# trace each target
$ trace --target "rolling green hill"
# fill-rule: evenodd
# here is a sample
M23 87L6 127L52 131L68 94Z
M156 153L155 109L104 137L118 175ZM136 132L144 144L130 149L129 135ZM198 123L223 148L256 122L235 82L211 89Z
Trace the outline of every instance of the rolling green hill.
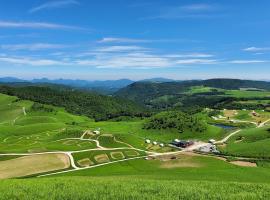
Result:
M78 91L74 91L69 89L58 89L49 87L39 86L12 86L0 85L0 92L6 94L18 97L22 99L29 100L41 103L46 104L63 107L69 112L76 114L83 115L93 118L96 120L105 120L120 116L140 116L144 115L143 108L128 100L121 98L112 97L89 92Z
M219 108L224 107L228 108L237 106L231 103L239 99L243 100L258 99L270 99L270 82L229 79L210 79L210 80L173 82L158 83L154 82L137 82L117 91L114 95L132 100L142 105L146 105L148 107L158 109L177 108L192 107L195 105L202 107L208 107ZM244 105L236 105L240 108Z
M223 148L221 149L223 153L228 155L253 157L262 158L270 158L270 127L268 126L269 127L259 128L255 128L244 130L240 132L229 140L227 145Z

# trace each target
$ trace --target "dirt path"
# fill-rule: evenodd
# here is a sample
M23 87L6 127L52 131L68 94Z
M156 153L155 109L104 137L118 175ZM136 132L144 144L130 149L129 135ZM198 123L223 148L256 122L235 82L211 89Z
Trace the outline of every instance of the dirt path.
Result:
M22 108L22 110L25 117L27 115L25 107Z
M112 161L105 163L95 165L82 168L73 169L64 171L57 172L51 173L46 174L38 176L36 177L44 177L54 175L66 173L75 171L89 169L98 167L107 165L121 162L132 160L144 158L148 157L146 156L138 156L140 157L129 158L116 161Z
M258 127L259 128L260 128L266 125L266 123L270 122L270 119L267 120L261 123Z
M225 143L228 139L241 131L241 129L238 130L230 134L221 140L220 141L216 141L215 144L220 144Z

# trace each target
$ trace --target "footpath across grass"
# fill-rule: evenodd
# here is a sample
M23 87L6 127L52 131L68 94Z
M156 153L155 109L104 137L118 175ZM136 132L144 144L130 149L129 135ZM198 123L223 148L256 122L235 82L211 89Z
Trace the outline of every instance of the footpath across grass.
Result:
M42 200L54 200L63 199L67 200L82 199L100 200L105 199L129 199L162 200L166 199L175 200L187 199L191 200L226 199L252 199L256 200L261 199L270 199L270 184L248 183L222 182L196 181L182 180L161 180L141 179L138 177L107 177L106 179L93 177L66 177L64 178L47 178L18 180L5 180L0 182L0 189L1 193L0 198L2 200L12 199L29 200L33 200L37 199Z

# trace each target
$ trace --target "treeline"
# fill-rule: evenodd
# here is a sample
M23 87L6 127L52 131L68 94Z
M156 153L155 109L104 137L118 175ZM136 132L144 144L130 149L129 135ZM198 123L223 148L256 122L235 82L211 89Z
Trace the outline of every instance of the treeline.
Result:
M5 94L19 97L20 99L29 100L44 104L50 104L50 105L63 107L69 112L74 114L83 115L93 118L97 121L106 120L121 116L135 116L140 117L149 116L148 112L144 111L144 109L133 102L125 99L101 95L94 93L80 91L66 90L59 90L51 88L45 87L30 86L10 87L12 86L0 85L0 92Z
M183 112L175 111L166 111L157 114L149 118L145 124L144 123L144 128L147 129L176 129L181 133L185 131L198 132L202 132L206 130L207 126L205 122L197 117L198 116L188 114Z

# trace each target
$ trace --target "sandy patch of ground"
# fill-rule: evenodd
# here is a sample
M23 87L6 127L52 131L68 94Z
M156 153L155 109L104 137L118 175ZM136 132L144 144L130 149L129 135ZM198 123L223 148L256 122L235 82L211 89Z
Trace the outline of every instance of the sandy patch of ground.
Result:
M244 161L231 161L230 163L238 166L249 167L257 167L257 164L255 163Z
M131 150L127 151L125 151L125 153L127 156L132 157L139 156L140 155L137 151Z
M99 154L101 155L97 155L93 158L99 163L103 163L108 162L110 161L107 155L108 154Z
M86 159L82 159L78 161L78 164L82 167L87 167L95 164L88 158L84 158Z
M35 155L25 156L9 160L3 161L0 162L0 179L4 179L8 178L19 177L35 174L41 173L58 170L65 169L69 167L70 165L70 161L68 156L64 154L58 153L56 154L49 154Z
M169 168L167 169L174 168L181 168L190 167L195 168L204 166L202 164L195 160L194 159L194 155L176 154L178 155L168 155L158 156L157 159L161 161L160 167L163 168Z
M226 148L227 144L223 143L224 144L219 144L218 147L222 148Z
M224 111L223 112L225 117L232 117L236 115L238 113L234 110L226 110Z
M111 152L110 154L112 158L117 160L118 159L124 159L125 157L123 153L121 152Z

